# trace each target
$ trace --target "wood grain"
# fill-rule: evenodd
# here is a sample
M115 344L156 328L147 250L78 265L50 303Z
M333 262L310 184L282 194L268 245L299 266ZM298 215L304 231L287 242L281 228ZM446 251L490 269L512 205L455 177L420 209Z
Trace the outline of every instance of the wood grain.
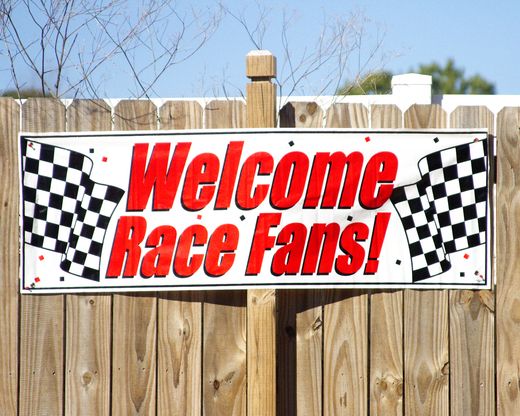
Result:
M213 100L206 105L204 113L205 121L205 127L213 129L221 128L244 127L246 126L246 106L243 101L235 100Z
M324 366L323 391L325 413L333 415L354 415L359 416L367 414L368 380L368 299L367 292L359 291L347 292L335 291L331 302L324 305L324 323L325 341L323 354ZM326 127L345 127L368 128L368 113L366 108L359 104L335 104L327 110Z
M405 364L405 415L449 415L449 382L448 319L448 291L425 290L421 291L406 290L404 294L404 342Z
M158 398L158 415L184 416L197 416L201 414L202 336L202 305L204 294L193 292L174 292L159 295L158 310Z
M19 128L20 112L19 105L12 98L0 98L0 179L0 237L0 358L0 409L6 414L16 414L18 401L18 317L19 293L18 230L18 212L19 200L18 196L17 137Z
M252 416L259 414L267 416L276 416L276 292L272 289L252 289L247 291L247 415ZM274 128L276 124L276 86L268 79L276 75L276 58L271 55L248 55L246 59L246 73L253 81L247 84L247 128Z
M163 130L186 129L198 129L202 128L202 108L200 104L195 101L188 101L185 100L181 101L167 101L161 106L159 111L160 119L160 128Z
M445 128L447 125L447 115L440 105L432 105L414 104L404 113L404 124L405 128Z
M203 393L203 414L228 416L245 415L247 410L246 393L246 370L247 358L246 345L247 317L246 313L247 295L246 291L208 291L206 295L203 313L204 326L203 345L203 373L202 377ZM205 108L205 128L232 128L245 126L245 104L240 101L213 101Z
M146 415L155 414L156 409L156 299L154 295L140 294L133 294L129 295L114 295L113 308L112 385L112 415Z
M495 331L495 305L494 292L485 290L480 291L458 290L449 291L450 320L450 405L452 414L474 416L495 415L495 385L494 381L495 363L494 335ZM471 106L457 107L450 115L450 128L487 128L490 133L494 133L494 117L492 112L485 107Z
M403 117L401 110L396 105L390 104L392 105L372 105L370 108L370 118L371 122L370 127L373 128L401 128L403 123L402 119Z
M117 415L137 414L142 415L154 414L156 410L156 374L157 300L154 295L142 294L113 295L113 333L112 368L112 414ZM156 107L149 101L130 101L125 100L118 103L114 111L116 130L148 130L155 129L157 125Z
M246 293L242 291L212 291L206 293L206 300L204 305L203 388L203 415L226 416L245 415L247 411L246 398Z
M158 352L157 385L158 394L157 413L161 415L184 416L197 416L201 414L201 406L202 348L202 310L204 298L203 292L172 292L164 294L160 294L158 298ZM159 109L161 130L184 129L201 129L203 124L202 113L202 108L196 101L168 101Z
M295 416L297 404L296 392L297 380L296 339L297 295L306 292L288 289L277 290L277 311L276 318L277 344L276 348L277 354L277 372L276 395L277 400L276 411L276 415Z
M321 414L322 410L323 350L323 298L320 290L306 290L288 291L284 290L279 295L280 300L278 308L280 324L285 334L279 336L278 347L286 362L280 363L278 378L279 387L277 400L279 400L278 413L291 415L296 414L300 416ZM323 123L323 110L315 102L289 102L280 110L280 127L321 128ZM282 386L286 383L294 383L293 386ZM281 408L286 413L280 412Z
M520 193L520 108L505 107L497 116L497 139L498 143L497 154L498 160L496 226L497 256L496 317L496 341L497 367L496 371L497 401L497 416L510 416L520 414L520 277L518 271L520 267L520 243L519 239Z
M247 103L247 126L252 128L259 127L276 127L276 86L269 81L260 81L252 83L246 85Z
M380 416L403 415L403 348L402 344L403 328L403 291L373 291L370 296L370 414ZM402 128L402 113L396 105L372 105L371 110L371 128Z
M298 102L290 102L284 105L279 114L280 122L280 127L316 128L321 128L323 125L323 111L317 103L313 102Z
M66 319L66 358L65 389L65 414L84 415L106 415L110 414L111 332L112 328L111 315L112 295L66 295L67 312ZM111 108L103 100L76 100L67 108L67 131L108 131L112 129Z
M86 295L66 295L66 363L65 386L65 415L110 415L111 335L111 295L90 296Z
M296 315L296 384L297 416L306 416L318 415L322 414L323 376L323 309L322 305L323 299L323 294L321 290L307 290L299 292L303 295L292 300L297 302L299 311Z
M326 119L326 126L331 128L335 127L348 128L368 128L368 110L363 104L342 103L338 103L330 106L327 112Z
M449 358L448 335L449 328L448 321L448 292L439 290L406 290L404 296L404 337L405 415L449 415ZM446 113L437 105L413 105L405 113L404 118L405 128L446 128Z
M64 386L64 295L26 295L21 297L20 352L19 413L23 415L63 415L64 399L63 394ZM33 132L57 132L65 130L65 108L62 103L54 99L30 98L24 104L22 108L22 130Z
M366 291L350 290L334 290L327 294L327 303L324 308L324 376L323 380L324 386L324 415L345 415L354 416L367 414L368 350L368 295Z

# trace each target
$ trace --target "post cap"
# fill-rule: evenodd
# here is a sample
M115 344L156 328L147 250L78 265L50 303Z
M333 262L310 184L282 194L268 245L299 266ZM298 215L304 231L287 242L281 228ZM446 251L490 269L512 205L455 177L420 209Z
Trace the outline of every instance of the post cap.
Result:
M270 79L276 77L276 58L270 51L266 50L255 50L248 53L246 57L246 76L251 79L256 78L265 78Z

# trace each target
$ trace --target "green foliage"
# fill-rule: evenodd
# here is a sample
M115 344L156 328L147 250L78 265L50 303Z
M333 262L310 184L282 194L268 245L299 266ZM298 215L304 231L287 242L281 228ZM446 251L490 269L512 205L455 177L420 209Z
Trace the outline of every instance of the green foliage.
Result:
M391 85L392 73L385 71L380 71L368 75L356 82L348 82L337 91L337 95L355 95L378 94L391 94Z
M464 74L464 69L456 67L453 59L449 59L444 66L434 63L421 65L413 72L432 76L432 95L447 94L495 94L495 85L488 81L478 74L466 78ZM336 92L339 95L390 94L392 73L385 71L381 71L366 76L359 82L348 82Z
M45 96L40 89L36 88L27 88L19 90L13 89L6 90L2 92L1 96L6 97L11 97L17 99L24 99L34 97L43 97Z
M444 67L436 63L424 65L420 65L416 72L423 74L432 76L432 94L495 94L495 86L477 74L465 79L464 69L456 67L453 59L448 59Z

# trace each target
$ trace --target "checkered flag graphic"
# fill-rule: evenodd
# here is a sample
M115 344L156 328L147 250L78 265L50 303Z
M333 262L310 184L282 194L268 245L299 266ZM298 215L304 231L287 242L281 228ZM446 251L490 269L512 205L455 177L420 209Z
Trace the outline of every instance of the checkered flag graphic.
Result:
M124 194L123 189L94 182L89 178L94 164L91 159L80 153L51 145L26 140L22 144L23 168L23 208L24 226L23 230L25 243L62 254L61 268L65 271L91 280L99 281L99 273L101 254L105 233L114 210Z
M400 218L407 237L412 264L412 280L417 282L442 273L451 268L449 254L486 243L487 213L487 141L483 140L446 149L425 156L418 163L421 179L416 183L395 188L391 200Z

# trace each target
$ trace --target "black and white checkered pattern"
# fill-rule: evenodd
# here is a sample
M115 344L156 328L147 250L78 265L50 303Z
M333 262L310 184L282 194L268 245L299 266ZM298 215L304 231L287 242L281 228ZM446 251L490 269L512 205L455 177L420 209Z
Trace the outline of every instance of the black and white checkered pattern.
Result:
M93 280L99 280L99 273L101 250L106 230L113 212L124 194L123 190L115 187L96 183L89 178L94 163L89 158L80 153L54 146L27 140L22 146L23 158L24 243L63 254L61 266L64 271Z
M426 279L444 272L450 269L449 254L486 243L487 213L487 141L484 140L454 147L430 154L420 160L418 166L422 178L417 183L396 188L391 199L400 217L407 236L412 263L412 274L414 282Z

